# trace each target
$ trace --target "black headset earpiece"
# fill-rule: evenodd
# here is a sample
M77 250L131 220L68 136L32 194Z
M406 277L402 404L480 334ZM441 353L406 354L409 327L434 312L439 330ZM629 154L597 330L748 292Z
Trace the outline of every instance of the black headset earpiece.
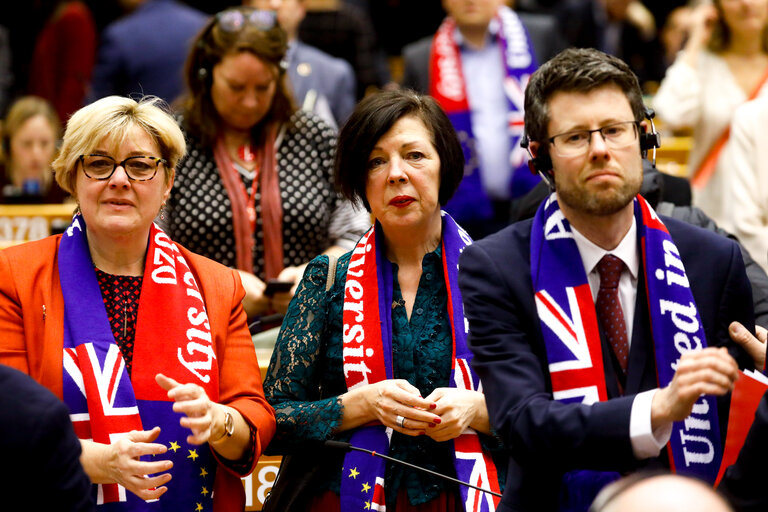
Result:
M661 146L660 136L655 127L653 119L655 116L655 111L651 108L644 106L644 117L650 122L651 130L649 133L646 128L639 134L639 138L641 154L643 158L647 158L647 154L649 150L653 150L652 162L654 169L656 165L656 149Z
M540 151L538 156L534 157L529 148L530 140L525 130L520 141L520 146L527 151L530 157L528 164L530 169L533 174L539 174L545 183L554 191L554 178L553 165L550 156L545 152Z

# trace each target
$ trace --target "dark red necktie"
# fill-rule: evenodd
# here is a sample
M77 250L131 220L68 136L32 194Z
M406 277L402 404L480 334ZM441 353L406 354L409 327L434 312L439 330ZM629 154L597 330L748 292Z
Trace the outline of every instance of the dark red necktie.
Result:
M600 279L600 286L595 306L598 320L613 350L622 369L626 375L629 346L627 338L626 325L622 308L619 300L618 285L624 265L623 261L614 255L606 254L600 261L597 266Z

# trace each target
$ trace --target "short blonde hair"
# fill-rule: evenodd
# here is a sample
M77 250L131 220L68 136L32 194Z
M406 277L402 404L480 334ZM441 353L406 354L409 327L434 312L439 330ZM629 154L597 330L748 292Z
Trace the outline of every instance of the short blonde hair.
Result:
M77 162L80 155L91 153L98 144L106 137L111 137L116 144L121 144L125 139L130 129L137 126L145 130L160 148L161 157L169 163L165 167L165 180L169 179L178 162L186 153L186 145L183 133L174 119L169 113L167 104L160 98L148 96L136 101L130 98L110 95L82 108L73 114L67 123L59 155L52 164L57 182L62 189L74 195L75 187Z

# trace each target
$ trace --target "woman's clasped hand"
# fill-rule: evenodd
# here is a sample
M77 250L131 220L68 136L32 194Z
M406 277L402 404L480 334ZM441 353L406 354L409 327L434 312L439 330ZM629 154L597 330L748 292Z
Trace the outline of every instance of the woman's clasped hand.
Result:
M343 397L344 403L361 398L365 403L370 421L375 420L401 433L412 436L426 435L437 441L444 441L456 438L470 427L485 433L490 432L485 404L484 395L476 391L451 388L437 388L426 397L422 397L418 389L403 379L389 379L363 387L353 396L354 391Z
M159 426L145 431L130 431L111 444L94 443L93 441L82 441L84 448L88 445L93 455L87 459L80 459L93 484L108 483L118 483L145 501L160 498L168 489L164 486L173 478L169 472L174 464L167 460L141 460L141 457L158 456L167 452L168 448L164 444L154 443L160 433Z
M150 430L128 432L110 445L90 442L91 448L99 452L93 459L101 470L101 474L91 473L93 483L118 483L144 500L152 500L158 498L168 490L165 486L173 477L169 472L174 466L170 460L155 459L168 451L168 446L154 442L160 434L161 428L156 426ZM211 401L202 387L192 383L182 384L160 373L155 378L158 385L167 391L168 398L174 401L173 410L181 415L179 421L182 427L190 430L190 434L186 439L187 443L195 445L221 442L226 436L224 421L224 407Z

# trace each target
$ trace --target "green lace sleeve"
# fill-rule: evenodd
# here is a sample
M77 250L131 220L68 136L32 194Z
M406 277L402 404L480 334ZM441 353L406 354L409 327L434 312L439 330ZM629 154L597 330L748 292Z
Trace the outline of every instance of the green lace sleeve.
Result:
M272 356L264 385L265 395L275 410L277 422L277 431L268 451L272 453L290 453L296 451L303 443L328 439L341 422L342 408L338 396L344 389L337 386L328 385L327 378L329 338L329 303L343 291L343 277L340 287L338 281L331 293L326 293L326 282L328 270L328 256L319 256L308 265L303 278L285 316Z

